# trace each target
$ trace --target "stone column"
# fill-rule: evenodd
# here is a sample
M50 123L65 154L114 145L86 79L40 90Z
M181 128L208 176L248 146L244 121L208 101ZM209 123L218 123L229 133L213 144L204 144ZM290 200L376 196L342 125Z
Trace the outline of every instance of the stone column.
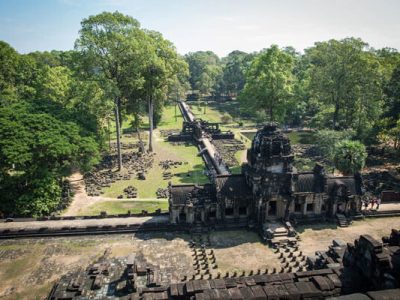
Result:
M306 199L303 205L303 215L306 215L307 213L307 199Z
M337 201L336 196L333 200L332 215L333 216L335 216L337 211Z

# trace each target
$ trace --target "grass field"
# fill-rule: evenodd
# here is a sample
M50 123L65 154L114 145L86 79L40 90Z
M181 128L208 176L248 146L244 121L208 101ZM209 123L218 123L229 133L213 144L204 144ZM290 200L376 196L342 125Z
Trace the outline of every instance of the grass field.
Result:
M99 215L103 211L104 211L111 215L118 214L122 214L127 213L128 209L132 213L139 213L143 210L147 210L149 212L153 212L159 208L162 210L168 210L168 201L164 200L134 200L130 201L124 200L119 201L108 201L100 202L88 207L88 208L81 212L81 215Z
M183 118L180 111L178 106L176 105L168 105L167 107L166 105L162 113L162 118L158 127L160 129L166 130L167 129L180 129L182 128Z

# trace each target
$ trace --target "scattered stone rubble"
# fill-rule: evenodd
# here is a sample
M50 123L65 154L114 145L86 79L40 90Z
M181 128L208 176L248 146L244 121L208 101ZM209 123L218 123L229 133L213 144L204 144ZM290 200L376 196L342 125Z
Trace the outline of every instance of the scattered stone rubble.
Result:
M180 130L176 129L172 129L168 130L160 130L160 133L162 137L168 137L172 135L175 135L180 133Z
M217 140L213 140L212 142L216 148L216 149L223 160L228 167L231 167L241 165L238 161L235 156L236 152L243 150L245 150L245 146L241 141L234 139L219 139Z
M139 140L138 142L132 143L127 143L121 142L121 149L124 150L130 150L137 149L141 147L141 144ZM111 148L111 151L116 152L117 150L117 145L116 143L112 143L110 144ZM142 141L143 146L146 146L146 142Z
M137 198L137 188L134 187L130 185L131 186L126 187L123 191L127 198Z
M325 299L331 297L335 299L399 299L400 295L400 232L394 229L389 237L383 238L381 243L364 234L352 244L336 240L326 252L318 252L317 258L308 266L309 270L299 267L297 272L292 266L292 273L282 270L259 270L241 274L237 272L213 275L210 271L216 264L216 258L213 252L206 249L208 241L190 241L193 254L195 273L191 276L184 276L180 282L165 282L159 268L147 262L141 253L131 255L124 259L109 259L106 254L85 270L64 276L54 286L47 299L53 300L60 299L101 299L106 298L129 299L315 299ZM278 251L280 256L289 263L297 263L297 257L301 257L299 265L306 259L298 248L296 251ZM205 232L193 232L198 236L203 236Z
M170 169L175 168L184 164L187 164L187 162L178 161L168 160L164 160L166 161L161 161L159 162L159 166L161 166L163 170L162 177L163 175L163 180L171 180L174 175L170 170L169 172ZM162 195L167 195L164 189L158 189L159 194ZM166 198L164 197L158 196L158 193L157 196L159 198Z
M156 192L156 195L158 199L163 198L168 198L168 188L158 188Z
M134 176L144 180L146 172L152 167L154 160L154 153L143 153L136 152L132 153L123 153L122 156L123 164L125 169L124 173L114 172L113 170L116 166L116 155L109 155L104 157L102 162L98 165L94 171L86 173L84 177L87 192L89 196L98 196L103 193L102 189L106 187L110 187L112 183L121 180L130 180Z

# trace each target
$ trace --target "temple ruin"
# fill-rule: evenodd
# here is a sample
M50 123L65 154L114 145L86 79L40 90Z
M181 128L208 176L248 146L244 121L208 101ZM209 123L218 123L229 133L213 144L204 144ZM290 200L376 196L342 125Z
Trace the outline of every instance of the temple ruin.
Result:
M251 224L261 226L266 223L281 220L287 221L322 220L336 217L345 225L349 218L359 213L361 209L361 196L363 191L361 175L337 177L326 173L325 169L320 165L316 164L312 172L298 172L293 166L293 155L289 139L274 123L269 123L257 132L247 153L247 163L243 164L241 174L237 175L227 174L213 176L210 184L198 185L190 184L169 186L169 204L170 222L192 224L198 222L208 225L233 222Z

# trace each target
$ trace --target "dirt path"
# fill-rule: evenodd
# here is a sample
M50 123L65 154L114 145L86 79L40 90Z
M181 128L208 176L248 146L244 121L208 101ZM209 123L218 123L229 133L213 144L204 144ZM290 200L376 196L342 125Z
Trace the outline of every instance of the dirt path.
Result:
M99 202L108 201L121 201L121 199L112 198L108 198L100 196L94 197L88 196L85 189L85 184L83 179L83 175L79 172L75 172L69 177L70 183L71 181L72 190L74 194L73 199L67 210L62 213L63 216L75 216L79 215L80 211L81 211L94 204Z
M86 192L85 188L85 184L83 179L83 175L79 172L75 172L68 178L71 183L73 194L74 192L73 200L67 209L62 215L71 216L78 215L79 211L83 208L92 205L100 200L94 198L101 198L99 197L89 197Z

